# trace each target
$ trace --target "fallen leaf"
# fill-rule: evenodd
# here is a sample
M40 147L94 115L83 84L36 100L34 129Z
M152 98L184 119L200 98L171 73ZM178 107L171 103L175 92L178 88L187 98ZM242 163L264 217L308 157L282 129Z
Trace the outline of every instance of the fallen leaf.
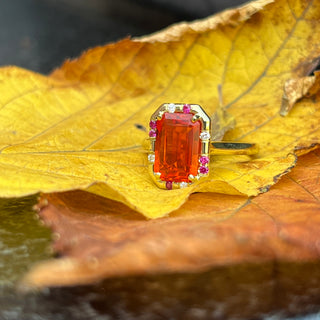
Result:
M214 113L211 118L211 137L212 141L222 141L225 134L232 129L234 129L235 125L235 121L234 117L229 114L225 109L224 107L222 95L221 86L218 86L219 101L219 105Z
M284 85L284 93L282 98L282 102L280 112L281 116L285 116L289 113L296 102L304 97L309 97L315 95L319 92L320 84L320 72L318 71L313 73L315 74L312 76L303 77L292 79L287 80Z
M284 84L286 80L307 75L320 55L319 39L320 35L320 9L317 1L294 0L262 0L249 3L243 7L227 11L202 21L178 24L159 33L139 39L126 39L117 43L91 49L75 60L67 62L48 77L14 67L0 68L0 150L0 197L17 197L42 191L49 192L82 189L122 202L150 218L161 217L180 207L192 192L216 192L252 196L265 191L294 166L296 161L295 148L307 152L310 147L319 143L319 104L316 100L304 99L296 104L289 116L284 118L279 115ZM219 107L218 86L222 88L224 106L236 121L236 127L225 135L225 140L254 142L260 146L260 153L251 161L246 157L216 157L212 163L210 178L190 188L169 191L157 189L148 175L146 155L142 147L149 118L156 108L164 102L187 102L200 104L212 115Z
M206 193L192 195L187 203L168 217L154 220L147 220L138 213L117 202L82 191L76 191L44 195L39 203L40 216L44 221L56 233L54 249L63 257L38 264L26 277L23 282L27 287L60 286L91 283L109 277L156 273L194 272L207 270L215 266L225 266L243 263L256 263L275 261L309 262L318 260L320 251L320 218L319 214L320 206L320 149L302 157L296 167L268 192L251 199L245 197Z

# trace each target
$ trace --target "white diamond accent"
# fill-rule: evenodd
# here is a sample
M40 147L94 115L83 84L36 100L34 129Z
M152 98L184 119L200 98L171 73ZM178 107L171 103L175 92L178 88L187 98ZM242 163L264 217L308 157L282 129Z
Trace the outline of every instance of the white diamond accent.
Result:
M209 132L202 132L200 135L200 139L203 140L209 140L210 138L211 137Z
M184 188L188 186L188 183L186 182L181 182L180 184L180 188Z
M148 156L148 160L150 163L154 163L155 159L155 155L153 154L149 154Z
M168 106L168 109L169 113L174 113L176 109L176 107L174 103L170 103Z

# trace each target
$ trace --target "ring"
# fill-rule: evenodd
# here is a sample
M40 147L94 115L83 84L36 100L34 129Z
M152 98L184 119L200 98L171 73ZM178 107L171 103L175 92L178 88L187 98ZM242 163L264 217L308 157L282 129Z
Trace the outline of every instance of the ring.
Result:
M210 141L211 121L209 117L200 105L194 104L172 103L163 103L154 113L151 117L149 125L150 129L149 133L150 147L148 156L149 168L151 176L158 187L166 190L184 188L208 176L209 172L210 155L220 155L224 154L231 155L250 155L255 154L259 151L257 145L249 143L226 142Z

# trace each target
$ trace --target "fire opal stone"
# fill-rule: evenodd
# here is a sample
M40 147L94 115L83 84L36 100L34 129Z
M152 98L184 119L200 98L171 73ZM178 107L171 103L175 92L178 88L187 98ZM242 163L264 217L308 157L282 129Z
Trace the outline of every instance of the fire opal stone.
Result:
M177 113L164 113L162 119L157 121L157 133L155 145L155 153L154 172L161 172L161 180L165 181L180 182L189 182L188 176L191 174L195 176L198 174L199 162L199 157L201 150L201 142L199 137L201 130L201 122L199 121L192 122L193 114Z

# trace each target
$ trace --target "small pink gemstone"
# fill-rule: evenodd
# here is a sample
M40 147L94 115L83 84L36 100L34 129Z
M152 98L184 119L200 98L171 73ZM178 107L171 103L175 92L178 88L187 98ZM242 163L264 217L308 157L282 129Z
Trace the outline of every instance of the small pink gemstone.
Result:
M204 166L202 166L199 168L199 172L202 174L207 174L209 172L209 168Z
M209 163L209 157L205 156L201 156L199 160L200 162L200 163L204 165Z
M149 137L155 138L156 136L156 131L152 129L152 130L149 131Z
M187 113L186 114L190 113L191 109L191 108L189 104L185 104L183 107L183 113Z
M151 120L149 124L149 125L151 129L156 129L157 123L157 121Z
M172 188L172 181L167 181L166 184L166 189L171 190Z

